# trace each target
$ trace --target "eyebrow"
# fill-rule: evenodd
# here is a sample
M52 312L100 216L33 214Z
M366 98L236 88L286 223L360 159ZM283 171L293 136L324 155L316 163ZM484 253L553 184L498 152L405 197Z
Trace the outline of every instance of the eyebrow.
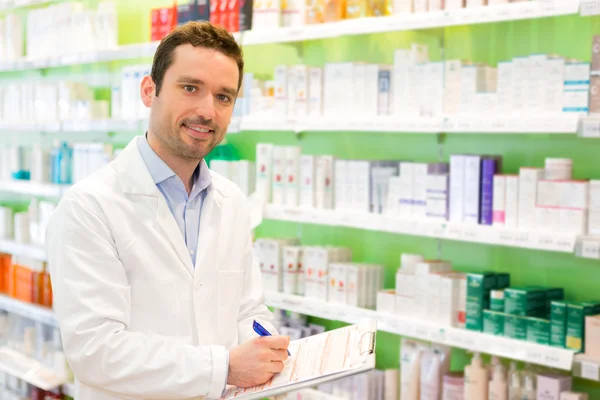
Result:
M203 85L204 83L202 80L188 76L182 76L177 79L177 83L181 83L197 85ZM229 87L223 87L221 90L225 93L230 95L234 97L237 96L238 92L237 90Z

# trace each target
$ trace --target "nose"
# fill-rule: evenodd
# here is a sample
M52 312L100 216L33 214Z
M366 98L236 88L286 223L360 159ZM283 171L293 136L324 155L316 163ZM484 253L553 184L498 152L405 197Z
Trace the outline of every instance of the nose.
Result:
M206 120L213 120L216 114L214 97L211 93L207 91L204 95L199 97L196 107L196 115Z

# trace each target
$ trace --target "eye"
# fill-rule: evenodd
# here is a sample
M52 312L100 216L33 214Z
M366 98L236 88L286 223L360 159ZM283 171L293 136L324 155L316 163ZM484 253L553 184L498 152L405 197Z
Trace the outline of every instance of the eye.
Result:
M193 93L197 90L195 86L188 85L184 85L186 86L183 86L184 90L189 93Z
M226 102L226 103L231 101L230 97L226 95L220 94L216 97L220 100L218 101Z

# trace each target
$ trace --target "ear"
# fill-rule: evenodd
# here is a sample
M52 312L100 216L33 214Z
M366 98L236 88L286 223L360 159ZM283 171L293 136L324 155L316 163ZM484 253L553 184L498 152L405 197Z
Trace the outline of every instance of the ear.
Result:
M155 91L155 85L150 75L146 75L143 79L141 85L141 99L143 103L146 107L151 107Z

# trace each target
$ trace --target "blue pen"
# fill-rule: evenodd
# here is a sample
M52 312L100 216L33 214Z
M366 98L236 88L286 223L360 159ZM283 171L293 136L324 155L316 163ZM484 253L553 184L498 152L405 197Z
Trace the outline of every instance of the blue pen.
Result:
M253 329L256 333L262 337L265 336L272 336L271 333L266 330L260 323L255 320L254 319L253 325ZM288 356L291 356L289 350L287 350Z

